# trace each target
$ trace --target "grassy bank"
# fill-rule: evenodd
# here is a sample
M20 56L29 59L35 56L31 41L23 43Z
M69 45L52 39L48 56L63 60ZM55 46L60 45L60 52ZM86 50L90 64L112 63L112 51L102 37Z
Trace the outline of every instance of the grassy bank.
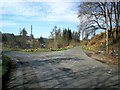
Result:
M11 64L11 59L8 57L4 55L2 55L2 75L5 75L8 71Z
M8 80L10 74L11 66L11 59L7 56L6 55L2 55L2 82L3 80L2 85L2 89L6 90L4 89L6 89L6 84Z
M97 52L97 49L94 47L88 47L84 45L82 48L83 50L87 50Z
M105 53L105 51L103 52L98 51L96 48L92 47L83 46L83 49L87 56L88 56L94 59L103 63L110 64L108 65L113 65L117 66L119 62L118 63L119 59L118 61L117 59L115 56L108 54Z

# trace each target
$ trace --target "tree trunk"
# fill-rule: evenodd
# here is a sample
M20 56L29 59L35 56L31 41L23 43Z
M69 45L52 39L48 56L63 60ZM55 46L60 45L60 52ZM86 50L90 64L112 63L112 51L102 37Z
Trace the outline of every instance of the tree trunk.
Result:
M109 54L109 40L108 37L109 39L108 35L109 37L108 32L108 11L107 2L106 5L106 53Z

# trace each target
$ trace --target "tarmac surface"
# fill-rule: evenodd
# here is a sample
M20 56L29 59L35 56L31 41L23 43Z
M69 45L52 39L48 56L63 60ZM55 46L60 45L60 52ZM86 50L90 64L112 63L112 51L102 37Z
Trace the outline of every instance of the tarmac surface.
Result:
M10 57L15 62L17 67L16 68L12 70L9 81L8 82L8 90L20 90L39 89L44 89L65 88L110 88L118 88L120 79L119 80L118 74L118 70L115 68L113 68L103 63L97 61L87 56L83 51L81 47L74 47L76 48L68 49L70 50L51 52L24 52L8 51L4 52L4 54Z

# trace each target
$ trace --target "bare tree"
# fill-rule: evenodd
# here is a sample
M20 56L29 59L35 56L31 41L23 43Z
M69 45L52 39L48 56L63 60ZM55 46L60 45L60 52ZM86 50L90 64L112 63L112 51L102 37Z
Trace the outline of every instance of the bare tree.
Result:
M82 28L82 32L92 33L93 28L94 30L94 31L99 29L108 30L108 36L110 37L112 37L108 39L114 40L113 37L114 38L112 30L114 29L112 28L116 28L116 37L118 41L118 31L119 33L118 29L119 25L120 20L119 22L120 8L120 2L84 2L80 4L79 7L79 9L80 7L78 16L79 18L84 17L82 18L86 17L87 20L83 23L83 22L80 23L81 27L85 27L84 28L84 29ZM113 42L109 42L110 45L110 43L112 44ZM106 22L107 19L108 25ZM107 8L107 12L106 10Z

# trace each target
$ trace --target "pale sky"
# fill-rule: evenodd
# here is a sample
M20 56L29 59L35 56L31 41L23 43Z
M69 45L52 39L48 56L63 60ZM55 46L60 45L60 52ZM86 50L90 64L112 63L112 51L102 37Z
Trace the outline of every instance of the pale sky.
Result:
M2 30L3 33L12 33L16 35L18 35L20 30L20 28L24 28L25 27L28 33L29 36L30 34L30 25L34 26L33 27L33 33L35 37L39 37L42 36L48 38L50 34L50 30L51 32L53 28L56 24L58 27L65 28L69 28L75 31L77 31L77 25L79 25L79 20L77 17L78 10L79 0L12 0L3 0L5 1L0 1L1 2L0 9L0 31Z

